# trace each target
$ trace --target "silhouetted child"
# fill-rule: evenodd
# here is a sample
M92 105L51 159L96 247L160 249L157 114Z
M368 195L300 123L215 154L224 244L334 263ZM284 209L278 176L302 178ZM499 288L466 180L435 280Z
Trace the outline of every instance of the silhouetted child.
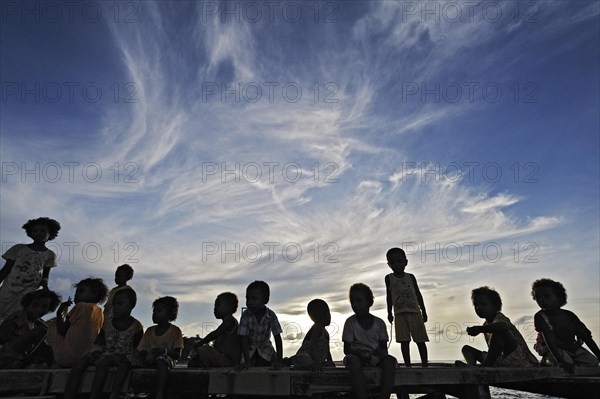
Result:
M199 340L194 343L194 349L195 353L191 356L187 367L219 367L234 366L240 363L242 353L240 337L238 335L238 321L233 315L236 311L238 307L238 299L236 295L230 292L226 292L218 295L215 301L214 308L214 314L217 319L221 319L222 322L217 329L211 332L205 337ZM206 345L214 340L213 346Z
M97 399L101 397L104 384L110 367L118 366L118 370L113 384L110 399L118 399L124 381L130 368L127 357L133 354L143 335L143 325L130 314L137 301L137 295L133 289L127 288L118 291L113 298L113 318L104 321L103 327L95 341L92 349L72 368L65 388L64 399L70 399L75 398L84 372L89 365L96 365L96 370L92 384L90 399Z
M499 293L489 287L485 286L472 290L471 298L476 314L486 320L482 326L474 326L466 328L468 335L475 336L483 332L488 346L488 352L482 351L468 345L463 346L462 351L464 357L468 364L474 365L478 362L485 366L514 367L529 367L538 365L538 361L528 348L524 338L510 320L501 312L502 302Z
M405 252L399 248L392 248L386 253L387 263L394 272L385 276L387 309L389 323L395 322L395 328L396 342L400 343L403 357L406 367L411 367L410 348L411 335L417 345L423 368L428 366L428 356L426 344L429 340L424 324L427 320L427 315L423 299L414 275L404 272L408 262ZM394 312L392 315L392 307Z
M87 278L74 285L76 289L74 300L75 306L67 313L68 307L74 304L70 297L58 307L56 320L49 325L48 334L46 340L52 349L55 363L63 367L73 367L91 348L103 325L103 312L99 304L103 303L107 295L108 289L101 278Z
M362 399L367 397L365 378L363 366L378 367L382 369L380 398L389 398L393 388L397 359L387 353L388 336L385 322L368 311L374 302L374 297L370 288L364 284L360 283L351 286L349 293L350 302L354 314L345 321L342 337L345 356L343 360L344 364L351 372L352 386L357 398Z
M40 360L49 360L44 358L46 354L37 350L47 332L47 326L41 317L55 310L60 303L60 297L54 292L45 288L43 289L29 292L21 298L22 309L8 316L0 326L0 368L23 368L33 362Z
M165 394L165 390L171 369L175 366L181 355L184 344L182 333L179 327L170 323L177 318L179 305L175 297L168 296L156 299L153 303L153 308L152 321L157 324L148 328L144 334L138 346L136 356L131 358L133 365L140 367L155 367L157 370L156 399L162 399Z
M56 266L56 254L45 246L46 242L55 238L61 227L57 221L46 217L39 218L30 220L22 226L28 236L34 241L30 244L17 244L8 249L2 256L7 261L0 272L0 324L8 316L20 308L20 302L22 297L29 292L35 290L41 286L47 288L50 269Z
M282 358L282 341L281 337L282 329L275 313L270 309L266 307L270 297L270 289L268 284L263 281L255 281L248 285L246 292L246 303L247 309L242 313L238 333L241 337L242 345L242 350L244 362L240 367L245 368L251 366L265 366L280 367ZM273 347L270 340L271 334L273 334L276 347L276 351Z
M534 347L538 353L544 357L542 364L548 361L552 364L560 366L571 374L575 366L597 366L600 358L600 350L593 339L590 331L573 312L560 308L567 303L567 294L563 285L559 282L544 278L535 281L532 285L532 296L541 309L534 316L535 329L541 334L541 340ZM593 353L593 354L581 346L584 342Z
M322 371L323 366L334 366L329 347L329 335L325 327L330 325L331 321L331 316L329 308L326 302L320 299L314 299L308 303L307 311L314 324L307 333L300 348L294 356L283 359L283 364L289 366L293 366L297 368L306 368L310 367L313 372Z
M115 276L114 280L117 286L113 288L109 291L107 299L104 308L104 314L105 322L112 317L112 303L114 295L121 290L126 289L133 289L126 283L133 278L134 272L133 268L129 264L124 264L116 268Z

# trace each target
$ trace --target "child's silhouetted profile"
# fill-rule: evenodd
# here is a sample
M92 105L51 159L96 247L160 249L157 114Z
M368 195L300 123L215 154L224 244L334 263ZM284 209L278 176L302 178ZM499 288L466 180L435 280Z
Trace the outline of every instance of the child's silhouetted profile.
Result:
M385 276L387 309L389 323L395 322L396 342L400 343L403 357L406 367L411 367L410 348L411 335L417 345L421 359L422 367L428 367L428 356L426 344L429 340L424 324L427 320L427 315L423 299L414 275L404 272L408 262L405 252L399 248L392 248L386 253L387 263L394 272Z
M540 334L538 342L534 347L539 354L543 356L542 365L551 364L560 366L571 374L576 366L594 367L598 365L600 357L600 350L593 339L590 331L573 312L561 309L567 302L567 294L563 285L559 282L544 278L535 281L532 285L532 296L541 309L534 315L534 322L535 328ZM584 342L593 353L593 354L581 346Z
M0 368L23 368L32 363L51 360L49 349L42 341L47 334L47 326L41 317L55 310L62 299L54 292L45 288L29 292L21 298L22 309L8 316L0 326Z
M245 368L251 366L265 366L280 367L282 359L282 341L281 336L282 330L276 315L272 310L266 307L270 297L270 289L268 284L263 281L255 281L248 285L246 292L246 303L247 309L242 313L238 333L241 337L243 358L244 362L240 368ZM271 334L273 334L276 346L276 351L273 347L270 340Z
M175 297L168 296L156 299L153 303L153 307L152 320L156 325L149 327L144 334L137 348L137 355L131 358L132 364L139 367L152 367L157 369L156 399L162 399L166 394L165 390L171 369L176 365L177 360L181 357L181 353L184 346L183 337L182 333L179 327L175 326L171 322L176 320L178 313L179 305Z
M283 365L292 366L296 368L310 368L314 372L321 371L324 366L330 367L334 366L329 347L329 335L326 328L331 322L331 316L329 308L326 302L320 299L314 299L308 303L307 311L314 324L307 333L300 348L294 356L283 359Z
M343 330L342 339L344 343L344 364L351 372L353 390L357 398L362 399L367 397L365 378L363 367L367 366L382 368L380 398L389 398L392 392L397 361L394 357L388 354L387 349L388 336L385 323L382 319L370 314L369 310L374 302L374 297L370 288L364 284L359 283L351 286L349 294L351 306L354 314L346 320Z
M8 316L20 308L20 301L24 295L41 287L47 288L50 269L56 266L56 254L45 246L46 242L53 239L57 236L61 226L56 220L45 217L30 220L22 226L26 233L34 242L27 244L17 244L8 249L2 256L7 261L0 272L0 324Z
M222 320L222 322L217 329L211 332L205 337L199 340L194 343L194 349L195 353L191 356L187 367L219 367L234 366L240 363L242 350L240 338L238 335L238 328L239 324L237 320L233 315L236 311L238 307L238 299L236 295L230 292L226 292L218 295L215 301L214 308L214 313L215 317ZM213 347L207 344L214 341Z
M485 286L472 290L471 298L476 314L485 320L484 325L468 327L466 332L471 336L476 336L483 332L488 346L488 352L482 351L468 345L463 346L462 353L469 365L474 365L478 362L484 366L515 367L529 367L538 365L538 361L528 348L524 339L517 329L501 311L502 303L500 296L495 290Z
M103 325L103 314L99 304L103 303L106 298L108 289L101 278L86 278L75 285L76 291L73 303L70 297L58 307L56 320L49 327L46 340L52 349L55 363L63 367L72 367L90 350ZM68 309L74 302L75 306L68 312Z
M112 317L112 304L114 295L121 290L126 289L133 289L126 283L133 278L134 272L133 268L127 264L123 264L116 268L114 281L117 286L113 288L109 291L107 299L104 308L104 314L105 322Z

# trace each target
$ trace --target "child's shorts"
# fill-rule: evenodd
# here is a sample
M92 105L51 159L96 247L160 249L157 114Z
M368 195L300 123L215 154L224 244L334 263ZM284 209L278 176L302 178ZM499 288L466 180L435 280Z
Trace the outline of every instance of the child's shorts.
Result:
M188 367L225 367L234 365L225 355L219 352L211 346L207 345L203 345L196 350L196 354L192 357L190 359L188 363Z
M396 342L406 342L411 341L411 336L414 341L418 343L423 342L428 342L429 340L421 313L400 313L395 315L394 319L396 339Z

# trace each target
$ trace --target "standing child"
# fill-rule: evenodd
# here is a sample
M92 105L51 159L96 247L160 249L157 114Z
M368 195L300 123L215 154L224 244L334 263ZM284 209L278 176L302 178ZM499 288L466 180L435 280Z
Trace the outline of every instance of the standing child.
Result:
M329 346L329 335L325 327L329 326L331 322L331 316L329 308L326 302L320 299L314 299L308 303L307 311L314 324L307 333L300 348L294 356L283 359L283 364L300 368L310 367L313 372L322 371L323 366L334 366Z
M275 313L270 309L266 307L270 297L270 287L265 281L255 281L248 285L246 292L246 303L247 309L242 313L238 333L241 337L243 358L244 362L240 367L245 368L251 366L271 366L277 368L281 366L282 354L282 341L281 337L282 329ZM276 346L276 351L273 347L270 340L271 334L273 334Z
M485 286L472 290L471 298L476 314L486 320L482 326L467 327L467 333L472 336L477 336L480 332L484 334L489 349L488 353L467 345L463 346L462 352L468 364L474 365L478 362L485 366L516 367L530 367L538 365L538 361L528 348L524 338L510 320L501 312L502 302L499 293L489 287Z
M57 221L46 217L39 218L30 220L22 226L28 236L34 241L30 244L17 244L8 249L2 256L7 261L0 271L0 316L0 324L9 315L18 309L22 297L29 292L35 290L41 286L47 288L50 269L56 266L56 254L45 246L46 242L55 238L61 227Z
M56 293L47 289L42 289L27 293L21 299L22 309L8 316L0 326L0 368L22 368L35 361L39 358L47 360L41 350L36 350L40 345L47 332L47 326L41 317L55 310L60 303L61 299Z
M137 296L134 290L130 288L120 290L113 296L113 318L104 321L103 327L95 341L92 349L72 368L65 388L64 399L75 399L83 374L90 364L97 366L92 384L90 399L97 399L101 397L104 384L111 366L119 366L113 385L110 398L114 399L118 398L125 378L129 369L127 356L132 354L143 336L143 327L140 322L130 315L137 302Z
M91 348L103 324L103 314L99 304L103 303L107 295L108 289L101 278L87 278L74 285L76 291L74 300L75 306L67 313L68 307L74 304L70 297L58 307L56 321L49 326L48 333L46 340L52 349L55 363L63 367L73 367Z
M104 317L105 321L112 319L112 304L114 295L121 290L126 289L133 289L126 283L133 278L134 272L133 268L129 264L124 264L116 268L115 276L114 280L117 286L113 288L109 291L107 299L104 308Z
M353 389L357 398L362 399L367 397L365 378L363 366L378 367L382 369L380 398L389 398L393 388L397 360L387 352L388 336L385 321L369 313L369 309L374 304L374 297L370 288L366 284L359 283L351 286L349 293L350 302L354 314L345 321L342 337L345 356L343 361L345 366L350 369Z
M571 374L576 366L594 367L598 365L600 357L600 350L593 339L590 331L573 312L560 308L567 303L567 294L563 285L559 282L544 278L535 281L532 285L532 296L541 309L534 316L535 329L541 334L541 342L535 345L535 350L547 360L563 368ZM593 353L593 354L581 346L584 342Z
M414 275L404 272L408 262L405 252L399 248L392 248L386 253L387 263L394 272L385 276L387 308L389 323L395 322L396 342L400 343L403 357L406 367L411 367L410 344L411 336L417 345L423 367L428 367L428 356L426 344L429 341L424 323L428 320L423 298ZM392 315L392 306L394 311Z
M236 311L238 307L238 299L236 295L230 292L226 292L218 295L215 301L214 308L214 314L217 319L221 319L222 323L216 330L209 333L206 337L199 340L194 343L195 354L190 359L188 363L188 367L220 367L233 366L239 364L241 357L241 343L238 333L239 322L233 315ZM214 340L214 346L206 345Z
M156 367L157 373L156 393L155 398L162 399L165 395L165 391L171 369L175 366L177 361L180 357L184 344L181 330L170 322L176 320L179 306L176 298L170 296L167 296L156 299L153 303L153 308L152 321L157 324L151 327L146 330L137 348L137 356L131 358L133 365L141 367Z

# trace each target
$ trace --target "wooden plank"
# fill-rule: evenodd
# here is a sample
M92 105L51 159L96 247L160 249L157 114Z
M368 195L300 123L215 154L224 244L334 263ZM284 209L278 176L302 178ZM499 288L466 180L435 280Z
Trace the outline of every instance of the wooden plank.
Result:
M290 370L286 368L277 370L270 369L265 367L259 367L257 368L252 368L235 373L228 369L222 370L219 372L211 372L209 379L208 393L221 394L244 394L268 396L286 396L290 395Z

